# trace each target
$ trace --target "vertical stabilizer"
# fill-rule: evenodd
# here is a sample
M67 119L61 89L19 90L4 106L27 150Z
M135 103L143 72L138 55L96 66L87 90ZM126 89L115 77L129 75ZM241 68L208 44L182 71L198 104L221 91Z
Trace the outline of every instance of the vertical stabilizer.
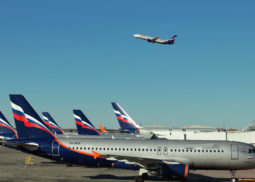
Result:
M122 130L127 130L131 133L140 133L140 128L142 128L138 125L136 123L122 108L118 103L114 102L112 102L112 105L117 119Z
M77 128L78 134L81 135L100 135L100 134L96 129L94 126L89 120L83 113L81 110L73 110L74 117Z
M64 132L63 131L59 126L48 112L42 112L43 118L44 123L46 124L52 133L60 135L64 135Z
M19 138L27 139L32 138L41 138L54 139L56 138L47 127L39 116L23 95L15 94L11 94L10 97L11 104L13 112L13 114L16 126Z
M0 110L0 136L4 138L14 138L14 139L18 138L17 132L14 129L2 113Z

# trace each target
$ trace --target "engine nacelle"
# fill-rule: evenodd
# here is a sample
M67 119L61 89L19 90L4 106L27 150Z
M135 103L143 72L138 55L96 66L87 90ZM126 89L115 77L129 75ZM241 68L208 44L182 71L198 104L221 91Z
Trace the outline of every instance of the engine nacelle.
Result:
M186 179L188 175L189 171L189 166L186 164L173 164L169 165L166 165L162 166L161 171L161 175L165 178L177 178Z

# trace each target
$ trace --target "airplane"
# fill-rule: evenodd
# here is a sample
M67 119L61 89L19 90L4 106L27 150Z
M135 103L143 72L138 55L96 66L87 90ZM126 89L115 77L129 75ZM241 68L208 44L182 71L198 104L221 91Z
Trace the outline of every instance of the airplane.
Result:
M52 117L48 112L42 112L43 118L44 123L46 124L52 133L60 135L64 135L64 132L63 131Z
M165 128L147 127L142 127L137 124L136 123L126 112L118 103L114 102L112 102L112 107L113 105L114 112L122 130L125 130L130 132L131 133L137 133L145 137L147 137L153 134L157 137L160 138L164 138L170 140L217 140L226 141L226 140L246 143L251 144L255 146L255 131L243 132L235 132L219 131L209 128L171 128L163 127Z
M9 139L18 138L17 132L15 130L5 117L1 111L0 112L0 140Z
M187 141L156 139L120 139L98 138L58 138L48 129L39 116L25 98L24 96L16 94L11 94L10 99L16 126L18 131L19 139L15 139L5 140L5 144L14 146L26 152L31 153L67 163L72 164L101 167L113 167L126 169L139 170L138 176L136 178L136 182L142 182L150 175L162 176L166 178L171 178L174 176L181 178L187 178L190 169L205 169L230 170L233 178L236 170L250 169L255 168L255 148L251 145L238 142L224 141Z
M147 40L147 41L152 43L167 44L174 44L175 40L177 36L178 35L175 35L168 40L164 40L160 39L160 36L154 37L149 36L140 34L134 34L134 37L140 39Z

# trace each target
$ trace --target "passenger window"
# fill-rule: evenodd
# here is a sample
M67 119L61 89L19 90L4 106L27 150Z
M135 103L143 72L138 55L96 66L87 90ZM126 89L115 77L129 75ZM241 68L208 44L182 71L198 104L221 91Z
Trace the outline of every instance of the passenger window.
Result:
M95 150L98 150L98 148L95 148Z
M92 149L93 150L94 150L93 146Z
M196 150L193 151L196 152Z
M179 150L178 148L178 152L181 152L180 148Z
M186 151L184 150L183 148L182 152Z
M82 150L82 147L80 147L80 150Z
M141 150L144 151L144 149Z
M88 147L88 150L90 150L90 147Z
M197 151L200 152L200 150Z

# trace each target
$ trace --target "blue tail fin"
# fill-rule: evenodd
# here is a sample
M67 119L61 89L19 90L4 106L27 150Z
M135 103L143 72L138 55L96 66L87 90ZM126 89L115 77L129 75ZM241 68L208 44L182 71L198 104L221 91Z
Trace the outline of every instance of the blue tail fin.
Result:
M51 116L48 112L42 112L44 124L46 124L52 133L60 135L64 135L64 132L63 131Z
M94 126L83 113L81 110L73 110L75 122L77 127L78 134L81 135L100 135L100 134L96 129Z
M19 138L27 139L32 138L45 138L54 140L56 138L47 127L43 122L42 120L36 112L28 102L23 95L14 94L10 94L10 99L14 117L15 122Z
M14 138L14 139L18 138L17 132L14 129L2 113L0 110L0 137L9 138Z
M177 35L174 35L173 37L168 40L167 40L165 44L174 44L174 43L176 39Z
M140 133L140 126L136 124L134 120L124 111L118 103L113 102L112 105L116 116L120 126L122 130L127 130L131 133Z

